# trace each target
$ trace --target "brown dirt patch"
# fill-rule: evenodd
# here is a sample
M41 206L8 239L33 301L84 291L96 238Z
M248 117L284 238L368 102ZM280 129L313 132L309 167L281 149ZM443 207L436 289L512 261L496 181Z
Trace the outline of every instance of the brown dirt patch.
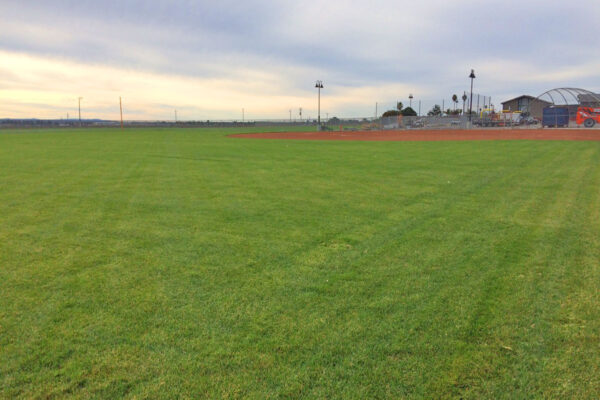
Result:
M563 140L586 141L600 141L600 129L585 129L496 129L448 130L405 130L383 131L335 131L313 132L284 132L241 134L229 135L238 138L269 139L316 140L377 141L445 141L508 140Z

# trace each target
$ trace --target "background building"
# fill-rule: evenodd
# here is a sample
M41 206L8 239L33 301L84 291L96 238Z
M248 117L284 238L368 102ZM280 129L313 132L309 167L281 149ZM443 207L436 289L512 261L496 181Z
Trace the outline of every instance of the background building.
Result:
M532 116L536 118L541 118L543 109L543 108L553 105L549 102L529 95L523 95L518 97L502 102L502 109L505 110L527 112Z

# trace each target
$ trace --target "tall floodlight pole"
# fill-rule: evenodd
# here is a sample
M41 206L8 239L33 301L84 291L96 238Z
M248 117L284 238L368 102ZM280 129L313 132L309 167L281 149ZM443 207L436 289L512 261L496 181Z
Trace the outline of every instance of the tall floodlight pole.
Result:
M79 119L79 123L80 127L82 126L81 117L81 100L83 99L82 97L78 97L78 107Z
M472 120L472 113L473 93L473 82L476 77L473 69L472 69L470 74L469 77L471 80L470 102L469 105L469 122L473 121Z
M321 80L317 80L315 86L318 90L318 124L317 128L320 132L321 129L320 114L320 92L323 87L324 87L322 82Z
M289 121L291 124L292 120L292 111L290 108L289 113Z
M245 120L245 110L246 109L242 108L242 121L244 124Z
M411 94L413 93L409 94L409 106L412 110L412 104L413 94Z

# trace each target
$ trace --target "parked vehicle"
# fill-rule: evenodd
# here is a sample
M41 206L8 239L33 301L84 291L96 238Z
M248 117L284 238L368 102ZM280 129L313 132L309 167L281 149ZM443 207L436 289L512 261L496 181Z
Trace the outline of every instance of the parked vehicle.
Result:
M525 116L520 119L519 123L523 125L534 125L539 123L539 120L531 116Z
M565 107L546 107L543 109L542 120L542 127L568 127L569 121L569 109Z
M499 127L519 125L521 118L521 111L507 111L497 112L492 109L484 109L477 116L473 118L472 122L474 126L491 127Z
M420 127L424 127L425 125L425 121L421 119L417 119L412 123L412 127L415 128Z
M576 118L576 122L579 126L583 124L586 128L590 128L594 127L596 123L600 123L600 108L590 107L578 107Z

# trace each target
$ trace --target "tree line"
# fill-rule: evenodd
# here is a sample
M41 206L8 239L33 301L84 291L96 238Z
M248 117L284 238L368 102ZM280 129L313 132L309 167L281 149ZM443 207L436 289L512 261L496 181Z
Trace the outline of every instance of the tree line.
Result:
M404 108L402 102L397 102L396 109L397 110L389 110L383 113L382 117L403 116L417 116L417 114L415 110L410 107L408 107Z

